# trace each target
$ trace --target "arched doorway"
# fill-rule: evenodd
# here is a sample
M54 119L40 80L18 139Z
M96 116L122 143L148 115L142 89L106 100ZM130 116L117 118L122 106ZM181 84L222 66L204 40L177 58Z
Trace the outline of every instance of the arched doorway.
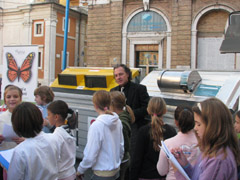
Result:
M228 18L228 14L234 10L226 6L220 5L214 5L206 8L199 12L193 22L192 31L191 66L192 69L198 68L196 69L213 70L230 70L234 69L234 54L221 54L219 50L223 39L223 34L226 27L226 23Z
M127 19L123 27L122 48L122 63L126 64L128 60L130 67L140 67L144 68L147 64L151 67L162 68L163 66L163 54L165 53L166 58L165 67L170 68L171 49L170 51L171 44L171 30L169 22L164 14L154 9L150 9L149 11L138 10L130 15ZM164 52L164 45L163 43L165 39L166 45L166 52Z

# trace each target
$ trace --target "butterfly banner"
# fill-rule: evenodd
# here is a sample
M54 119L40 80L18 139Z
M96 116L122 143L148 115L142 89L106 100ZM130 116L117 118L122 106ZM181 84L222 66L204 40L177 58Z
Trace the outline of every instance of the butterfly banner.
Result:
M34 91L37 87L38 81L38 46L34 45L28 46L4 46L3 61L2 82L1 92L3 97L4 90L6 85L12 84L17 86L22 89L23 95L22 100L25 101L34 102Z

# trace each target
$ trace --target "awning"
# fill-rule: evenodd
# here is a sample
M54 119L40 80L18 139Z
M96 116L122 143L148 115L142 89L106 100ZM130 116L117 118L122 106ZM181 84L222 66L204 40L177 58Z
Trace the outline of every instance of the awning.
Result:
M227 31L225 35L225 39L224 39L220 48L220 52L223 53L240 53L240 11L236 12L234 12L229 15L229 25Z

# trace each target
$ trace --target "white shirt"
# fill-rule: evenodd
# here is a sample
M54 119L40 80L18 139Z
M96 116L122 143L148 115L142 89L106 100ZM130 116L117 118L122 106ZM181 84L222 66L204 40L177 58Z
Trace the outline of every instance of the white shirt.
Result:
M0 114L0 133L2 136L4 124L11 125L12 127L11 119L12 113L8 110ZM0 150L4 150L14 148L17 144L15 142L11 141L3 141L0 145Z
M99 115L95 121L91 125L88 132L87 142L86 146L84 150L84 155L83 159L79 165L78 169L77 169L80 174L83 174L88 168L92 168L93 170L104 171L110 171L116 169L120 166L121 160L123 158L124 150L124 141L122 131L122 124L117 114L115 112L114 115L105 114Z
M10 180L58 180L58 170L57 161L59 156L59 152L55 143L56 142L52 140L50 135L42 132L40 132L36 137L32 138L26 138L23 142L16 146L9 166L7 179Z
M59 168L59 179L62 179L70 176L76 173L75 166L74 168L76 156L76 139L69 134L65 129L61 127L57 127L54 132L53 135L55 139L56 139L60 149L60 157L58 162Z

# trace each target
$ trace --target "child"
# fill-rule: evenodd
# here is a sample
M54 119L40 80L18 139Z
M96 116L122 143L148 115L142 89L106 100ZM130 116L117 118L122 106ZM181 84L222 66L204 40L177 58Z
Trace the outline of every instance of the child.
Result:
M99 115L95 121L91 125L88 132L87 144L84 150L84 155L83 159L79 165L77 171L77 175L80 180L83 176L84 172L89 168L93 168L93 175L92 180L108 178L106 179L111 180L116 180L119 176L119 169L124 152L124 143L122 131L122 125L120 120L117 114L109 110L111 102L110 93L103 90L101 90L94 93L93 97L93 101L94 107L96 111Z
M43 127L43 131L46 133L50 133L53 132L54 128L50 125L48 120L47 119L47 106L48 106L50 102L52 102L54 98L54 94L51 88L47 86L41 86L36 89L35 88L34 94L36 103L40 110L41 110L44 121Z
M13 148L14 147L18 144L24 140L24 138L20 138L18 137L11 139L14 141L4 141L4 138L2 134L3 132L4 125L12 125L11 120L12 113L14 108L19 104L21 103L22 99L22 91L19 87L12 85L6 88L4 92L4 103L5 103L7 107L7 111L6 111L1 114L0 115L0 150L4 150Z
M154 97L149 100L147 110L149 115L151 115L151 123L148 124L139 129L136 145L136 147L133 158L131 172L131 176L130 174L132 180L145 179L165 179L165 176L160 176L157 170L157 163L160 149L158 145L161 145L161 141L172 137L176 135L176 130L171 126L167 124L164 124L163 120L163 116L167 111L165 102L162 98L158 97Z
M236 116L235 114L235 119L234 128L237 134L238 138L238 145L240 149L240 111L237 111ZM240 165L238 165L238 179L240 179Z
M6 104L4 104L0 106L0 114L6 111L7 109L7 108ZM10 84L6 86L5 85L4 91L9 87L13 85Z
M48 179L55 180L58 178L58 168L57 160L59 156L59 153L56 142L51 140L51 135L41 132L42 128L43 121L40 110L33 104L28 102L24 102L16 107L13 111L12 120L13 128L17 135L26 139L15 148L13 154L8 170L8 180L16 180L14 179L29 180L31 179L38 180Z
M240 140L240 112L239 110L236 114L235 119L234 128L238 136L239 142Z
M176 108L174 115L175 119L175 123L179 130L178 134L175 136L164 141L166 145L169 149L180 147L184 150L190 163L194 164L199 154L199 150L196 146L198 142L194 131L194 124L195 126L193 112L191 107L185 105L181 105ZM160 151L157 167L159 174L163 176L167 174L166 180L176 180L175 176L174 175L174 171L171 165L171 163L168 159L164 151Z
M25 138L19 137L12 138L12 141L5 141L5 139L2 134L3 132L4 126L5 124L8 125L12 126L11 119L12 114L13 110L17 105L21 103L22 99L22 90L18 87L13 85L9 85L5 88L4 93L4 104L6 105L7 109L6 111L0 114L0 150L5 150L13 148L18 144L25 140L23 139ZM7 175L5 170L3 170L0 166L0 178L3 179L7 179ZM2 176L3 174L3 178Z
M48 112L48 119L51 125L57 127L54 131L53 135L57 140L59 144L60 148L60 152L59 167L59 180L74 180L76 176L76 172L74 167L76 155L76 140L64 129L65 123L65 121L66 117L69 125L70 124L76 124L76 117L74 111L68 108L68 105L63 101L59 100L51 102L47 108ZM69 116L67 119L68 114L71 114L70 118Z
M189 177L193 180L203 179L212 180L237 180L237 165L239 165L240 161L239 151L236 133L234 131L233 122L231 113L227 107L218 99L214 98L210 98L198 104L193 108L195 123L195 130L198 137L198 145L201 151L201 153L197 160L195 165L193 166L189 163L185 156L180 148L173 149L171 150L174 155L178 161L185 170ZM180 173L179 171L175 171L175 177L178 179L185 179Z
M126 177L129 173L128 171L130 164L130 151L129 153L130 148L131 128L131 124L135 122L135 117L133 112L131 108L127 105L126 104L126 99L122 92L116 91L112 91L111 93L110 91L111 100L111 104L110 108L112 111L117 113L122 123L123 128L124 144L124 156L120 166L120 179L123 180L125 179L125 175L126 173Z

